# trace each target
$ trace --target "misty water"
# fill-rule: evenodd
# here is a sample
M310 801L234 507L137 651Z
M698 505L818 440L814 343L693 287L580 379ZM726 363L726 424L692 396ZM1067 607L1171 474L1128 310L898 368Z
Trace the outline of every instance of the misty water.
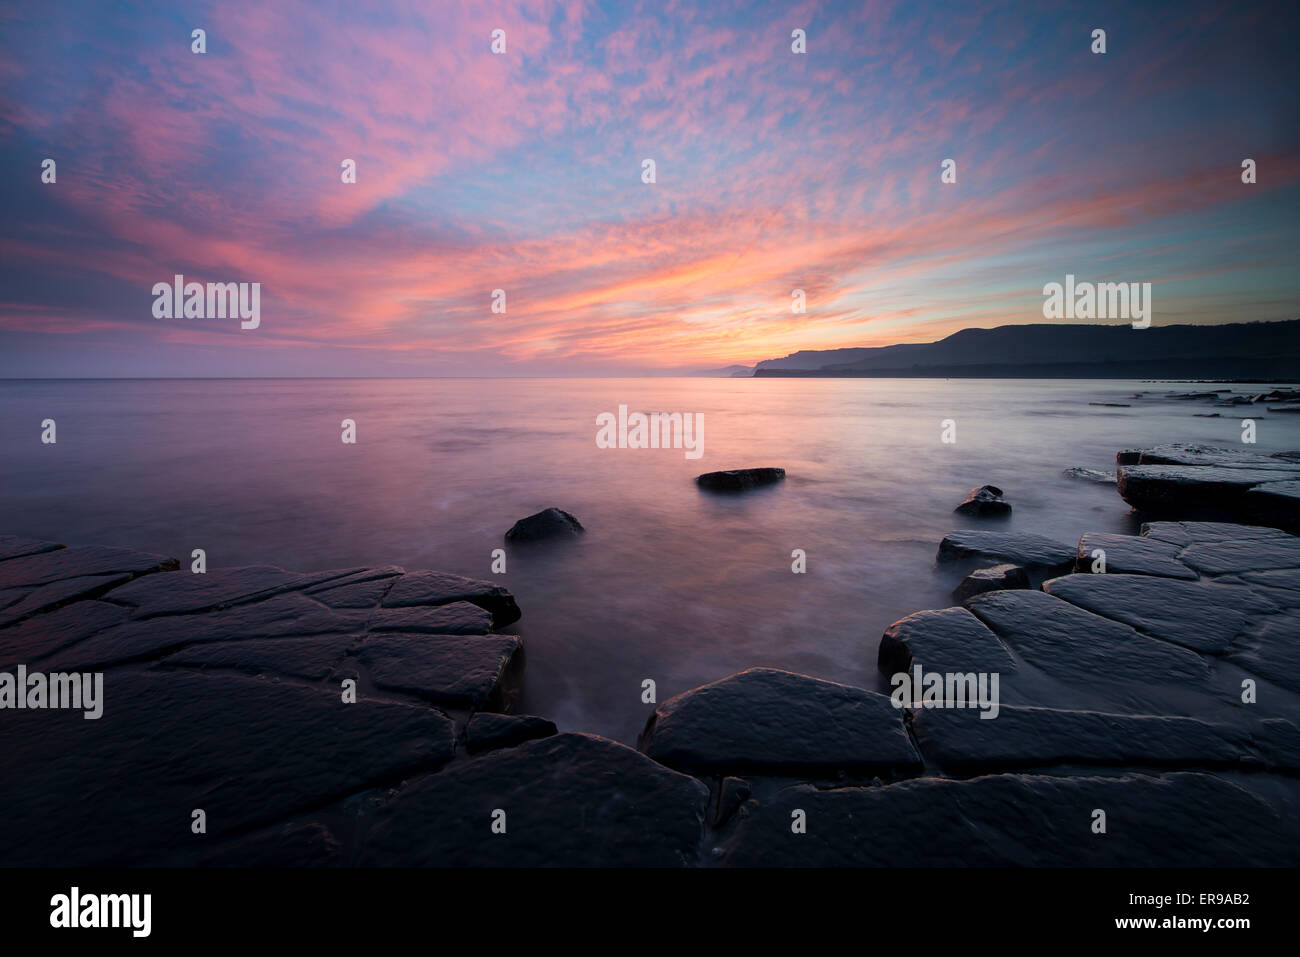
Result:
M947 606L958 574L934 563L938 541L953 527L983 527L1039 533L1073 544L1084 531L1136 532L1137 524L1113 487L1063 478L1065 466L1113 470L1116 449L1178 441L1240 447L1242 416L1258 420L1256 452L1300 448L1300 417L1161 398L1192 387L1169 383L886 379L521 379L335 380L124 380L0 382L3 534L136 548L186 558L194 548L205 548L210 568L269 563L300 571L382 564L438 569L504 583L520 600L527 665L518 710L550 716L565 730L593 731L632 743L651 707L640 700L643 680L656 681L659 700L750 666L773 666L884 690L876 669L876 646L887 625L914 610ZM692 461L679 449L598 449L595 417L622 404L634 411L704 413L703 456ZM508 574L491 574L491 554L514 521L551 505L571 511L588 529L577 541L508 549ZM786 482L733 497L701 492L692 480L704 470L783 466ZM1008 521L966 519L951 512L969 488L986 483L1002 486L1015 511ZM40 443L40 422L57 420L57 444ZM340 422L357 421L357 445L342 444ZM791 573L792 550L806 550L807 574ZM956 421L956 443L940 442L943 419ZM1131 402L1130 408L1090 406L1089 402Z

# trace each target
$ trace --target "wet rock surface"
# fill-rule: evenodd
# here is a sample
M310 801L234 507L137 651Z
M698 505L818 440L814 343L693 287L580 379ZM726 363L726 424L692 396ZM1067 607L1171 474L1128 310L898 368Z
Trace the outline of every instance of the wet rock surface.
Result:
M582 534L585 530L577 518L568 512L554 507L550 507L516 522L505 534L505 541L512 543L528 543L554 539L567 539Z
M729 492L742 491L783 481L787 474L784 469L769 467L726 470L700 474L695 481L701 488L711 491Z
M986 485L969 490L966 498L953 509L955 513L979 517L999 517L1009 515L1012 510L1011 504L1004 500L1002 490L996 486Z
M960 602L970 597L990 591L1030 587L1029 575L1024 568L1017 565L1001 564L991 567L977 570L968 575L953 591L954 600Z
M1141 451L1135 464L1120 463L1117 473L1117 488L1122 498L1139 511L1153 518L1178 517L1203 517L1276 526L1293 531L1300 530L1300 466L1293 453L1268 454L1196 445L1169 445Z

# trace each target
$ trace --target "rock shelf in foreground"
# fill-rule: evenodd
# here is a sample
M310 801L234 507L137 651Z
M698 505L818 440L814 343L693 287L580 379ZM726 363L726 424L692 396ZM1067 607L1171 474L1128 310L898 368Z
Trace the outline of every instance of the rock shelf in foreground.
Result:
M391 566L298 574L264 565L192 575L164 556L0 537L0 671L103 671L104 715L89 721L77 710L0 710L0 865L430 866L821 866L834 865L1217 866L1300 865L1300 538L1269 527L1187 521L1149 523L1138 536L1087 534L1076 546L995 532L955 532L944 541L950 557L1011 562L1051 577L1032 588L1006 568L985 577L1019 586L970 595L963 605L911 614L888 627L877 652L880 672L997 673L1001 692L996 718L973 707L894 707L888 694L763 667L741 672L653 705L637 750L595 735L559 732L545 717L509 715L522 664L522 640L496 631L520 617L514 599L498 585ZM194 810L205 813L206 833L190 830ZM356 682L356 703L343 703L343 682ZM1106 812L1106 834L1092 831L1096 809ZM1106 552L1106 572L1092 572L1097 550Z

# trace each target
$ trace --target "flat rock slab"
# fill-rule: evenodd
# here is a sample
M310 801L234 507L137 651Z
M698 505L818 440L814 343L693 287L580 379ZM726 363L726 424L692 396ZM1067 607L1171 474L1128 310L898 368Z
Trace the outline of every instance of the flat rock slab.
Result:
M7 711L0 727L0 839L6 866L121 866L167 858L183 864L210 852L215 838L276 821L366 788L392 784L411 773L439 768L454 755L452 721L429 708L369 700L344 705L339 692L229 675L214 677L171 670L131 674L109 673L104 678L104 714L99 720L85 720L80 711ZM191 834L191 811L205 810L208 835Z
M0 665L41 661L92 636L108 630L122 623L127 617L129 611L119 606L100 601L86 600L61 607L51 612L27 618L0 630Z
M62 580L89 576L125 574L137 576L178 568L177 559L126 549L101 546L77 546L68 548L60 548L8 559L0 563L0 589L45 585Z
M1075 570L1089 573L1097 561L1093 554L1100 549L1104 554L1106 573L1125 573L1160 576L1193 581L1199 578L1196 572L1178 560L1181 546L1147 537L1102 533L1089 533L1081 536L1076 555Z
M503 867L671 867L697 864L709 790L699 781L661 766L638 752L610 740L591 735L566 733L504 749L455 765L407 786L375 814L359 860L362 866ZM493 815L497 809L505 813L506 833L492 833Z
M981 719L978 712L949 709L917 709L912 720L912 731L923 754L946 770L966 773L1013 770L1044 766L1077 765L1171 767L1192 770L1220 767L1264 767L1278 757L1278 748L1258 750L1249 735L1238 729L1189 717L1154 715L1123 715L1032 707L1002 706L994 719ZM1292 742L1298 732L1294 725L1264 723L1260 727L1260 735L1277 738L1283 745ZM1288 769L1300 765L1300 753L1284 759Z
M0 561L4 561L14 558L46 552L64 548L63 544L14 536L0 536Z
M1289 569L1300 568L1300 537L1289 536L1285 539L1250 539L1237 541L1195 542L1185 547L1180 554L1180 561L1210 576L1277 569Z
M1105 618L1042 591L1018 590L988 593L970 600L966 606L1024 661L1058 682L1057 693L1063 696L1060 703L1068 707L1104 711L1148 713L1164 691L1172 688L1180 693L1192 688L1208 694L1210 670L1204 659L1194 651L1143 635L1128 625ZM1005 697L1010 682L1004 680L1002 692Z
M235 640L190 646L164 658L165 665L217 671L228 670L254 675L287 676L312 681L324 680L342 662L347 653L360 639L352 635L325 635L306 638L281 638L273 640Z
M1075 548L1038 535L978 530L956 530L947 534L940 544L937 556L939 562L975 559L1042 568L1068 568L1074 563Z
M1004 500L1002 490L996 486L985 485L970 490L965 499L954 508L954 512L979 517L998 517L1010 515L1013 506Z
M1027 571L1021 566L1006 564L1001 564L991 567L977 570L966 576L952 593L954 600L960 602L976 595L990 591L1031 587Z
M670 767L697 772L767 771L783 775L845 771L887 771L919 767L920 760L904 728L902 710L894 707L887 695L774 669L757 667L679 695L660 705L650 717L637 745L649 756Z
M962 781L926 778L880 787L820 790L804 785L786 789L741 820L734 838L726 846L722 862L732 866L805 867L1004 867L1181 867L1294 866L1300 863L1300 825L1247 789L1208 773L1173 773L1161 775L1071 776L1005 774ZM792 813L799 809L806 815L806 834L791 833ZM1093 809L1105 810L1107 833L1092 833Z
M1294 537L1288 533L1275 528L1231 523L1202 521L1157 521L1142 524L1141 532L1144 537L1172 543L1184 547L1196 543L1213 543L1233 541L1287 541Z
M492 628L492 616L477 605L462 600L445 605L425 607L381 608L373 611L368 618L368 629L373 632L391 632L476 635L487 633Z
M223 569L214 569L203 574L194 574L187 570L165 575L146 577L116 589L112 597L115 602L132 606L135 610L134 617L142 619L168 615L190 614L226 608L267 598L352 574L356 570L339 570L300 575L274 566L243 566Z
M1283 457L1243 450L1192 444L1168 444L1141 451L1135 464L1152 465L1215 466L1225 468L1238 468L1295 471L1300 471L1300 466L1294 461Z
M1044 583L1043 591L1109 619L1127 624L1145 634L1204 653L1219 654L1226 652L1236 636L1242 633L1248 618L1277 609L1273 603L1253 593L1246 587L1184 581L1140 575L1082 573L1057 578Z
M1016 672L1016 664L1011 654L995 634L967 609L956 607L947 609L920 611L891 624L881 639L878 655L878 669L886 676L909 672L918 665L926 672L961 673L976 672L1007 674Z
M479 712L470 717L466 727L466 742L469 752L476 753L506 747L512 747L527 741L551 736L559 733L556 725L548 719L530 715L508 715Z
M1300 525L1300 500L1278 495L1268 499L1250 498L1247 494L1253 487L1300 475L1293 462L1287 471L1276 469L1227 467L1218 465L1149 465L1121 466L1118 471L1117 489L1124 500L1135 508L1154 516L1171 515L1175 516L1199 513L1236 518L1251 518L1254 510L1264 508L1269 511L1269 517L1288 528Z
M1262 619L1235 642L1228 659L1243 667L1247 672L1264 678L1294 692L1300 693L1300 608L1292 607Z
M503 587L492 583L433 571L419 571L405 574L392 585L383 602L385 608L397 608L426 605L444 605L459 602L466 602L476 605L490 613L493 627L500 628L519 620L521 612L512 594Z
M169 615L140 620L128 619L115 627L104 629L59 652L44 663L51 669L100 668L125 662L155 659L184 647L206 643L361 632L364 619L349 618L299 594L289 592L263 601L192 615ZM37 625L44 618L33 620Z
M88 576L61 580L31 589L20 600L0 610L0 627L6 626L34 614L50 611L69 603L98 596L131 579L130 573Z
M510 666L523 645L516 636L491 634L475 636L443 635L381 636L368 639L356 649L355 657L380 689L418 697L447 706L477 708L499 700L506 692Z
M768 467L717 471L698 475L695 481L699 487L710 491L731 492L742 491L776 483L785 479L786 473L783 468Z

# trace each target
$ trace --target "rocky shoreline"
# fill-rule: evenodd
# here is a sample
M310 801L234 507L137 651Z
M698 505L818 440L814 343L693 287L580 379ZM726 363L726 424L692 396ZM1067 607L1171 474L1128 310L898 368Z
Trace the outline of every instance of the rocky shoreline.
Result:
M491 583L393 566L298 574L265 565L192 574L173 559L123 549L0 538L0 672L103 672L106 706L96 721L73 709L0 711L0 864L11 866L196 865L229 866L1296 866L1300 854L1300 537L1263 524L1153 520L1138 535L1086 534L1075 544L991 531L957 530L943 539L936 558L973 572L961 605L911 614L888 627L877 651L880 672L999 675L1000 701L993 721L951 699L951 688L901 710L885 694L773 669L748 669L659 703L634 748L596 735L558 731L545 717L510 715L524 662L523 641L507 631L521 613L509 591ZM1176 482L1210 496L1266 471L1239 499L1300 466L1282 458L1273 469L1219 452L1181 448L1120 455L1119 491L1129 501L1168 479L1150 469L1180 468ZM1164 504L1187 508L1190 492Z

